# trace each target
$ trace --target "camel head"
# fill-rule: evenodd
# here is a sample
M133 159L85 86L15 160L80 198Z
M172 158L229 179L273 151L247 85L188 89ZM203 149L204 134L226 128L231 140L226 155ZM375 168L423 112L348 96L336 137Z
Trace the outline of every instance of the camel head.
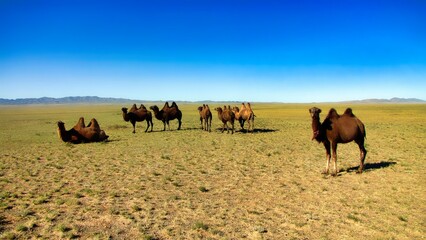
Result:
M122 110L123 113L127 113L128 109L125 107L123 107Z
M313 119L319 119L319 114L321 113L321 109L314 107L309 109L310 114Z
M65 129L65 123L61 121L58 121L57 124L60 129Z
M199 113L200 112L203 110L203 106L199 106L198 109Z
M155 106L152 106L149 108L155 112L159 112L159 109L157 105L153 105Z
M215 110L219 113L222 113L223 111L221 107L218 107L213 110Z

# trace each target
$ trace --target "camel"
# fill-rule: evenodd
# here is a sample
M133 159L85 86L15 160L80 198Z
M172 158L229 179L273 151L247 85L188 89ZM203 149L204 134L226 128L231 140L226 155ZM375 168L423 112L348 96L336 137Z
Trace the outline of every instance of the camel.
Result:
M248 131L250 131L250 128L253 134L254 130L254 118L255 116L250 104L251 103L247 103L247 108L246 105L243 103L242 102L241 108L235 107L232 109L236 117L236 120L238 120L243 131L244 129L244 124L247 120L248 126L247 132Z
M203 104L203 106L198 107L198 110L200 115L201 129L204 130L211 132L211 128L212 114L208 105Z
M348 143L354 141L358 144L360 151L360 165L357 173L362 173L364 166L364 162L367 152L364 146L364 141L366 137L366 133L364 125L352 112L352 108L347 108L343 115L339 115L335 109L331 108L323 123L320 123L320 117L321 109L314 107L309 109L312 119L312 125L313 135L312 140L316 139L318 143L323 143L326 150L326 159L327 161L324 173L328 175L331 155L329 150L331 145L334 169L333 176L337 176L337 143Z
M134 103L129 112L127 108L123 107L122 110L122 114L124 121L128 122L130 121L133 126L133 133L136 133L135 129L136 122L141 122L145 120L146 120L147 124L147 127L145 131L146 133L151 125L151 133L153 129L152 115L151 112L147 110L145 106L142 103L139 109L138 109Z
M224 132L225 125L227 129L227 133L229 133L229 130L227 122L231 122L230 123L232 127L232 135L234 132L234 128L235 114L231 110L229 106L227 109L225 105L223 110L221 107L215 108L215 109L218 113L218 118L223 122L222 133Z
M177 119L179 124L177 130L180 130L182 122L181 121L182 117L182 113L175 102L172 103L171 108L168 103L167 101L161 110L160 111L157 105L155 105L150 107L150 109L154 111L154 114L157 119L163 122L164 126L163 130L164 132L166 128L166 124L167 124L169 131L170 129L169 121L172 120Z
M65 124L61 121L58 122L58 133L60 138L65 142L77 143L88 142L99 142L107 140L109 137L104 130L101 130L99 125L96 119L92 119L88 126L85 126L84 119L85 118L81 117L75 126L71 129L67 131L65 128Z

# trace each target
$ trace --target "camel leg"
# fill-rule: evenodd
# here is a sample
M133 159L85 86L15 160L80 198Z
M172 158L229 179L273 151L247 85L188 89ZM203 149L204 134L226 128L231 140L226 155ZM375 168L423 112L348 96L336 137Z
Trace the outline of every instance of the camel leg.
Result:
M163 126L164 124L163 131L167 130L166 129L166 121L163 121Z
M146 133L148 131L150 124L148 120L146 120L147 124L147 127L145 131Z
M248 122L248 125L247 132L250 132L251 126L251 120L246 121Z
M251 123L252 129L252 133L254 133L254 116L252 119L252 125Z
M151 128L151 133L153 130L153 124L152 120L150 120Z
M211 132L211 127L212 121L210 118L208 121L208 129L209 127L208 131Z
M232 135L234 132L234 122L231 123L232 129Z
M131 133L135 133L136 131L135 130L135 126L136 122L134 121L131 122L133 126L133 132Z
M362 173L364 166L365 156L366 158L367 151L364 146L364 141L363 139L360 141L356 143L358 144L360 151L360 165L358 170L357 173Z
M336 142L332 142L332 155L333 159L334 171L332 175L335 176L337 176L337 144Z
M323 170L323 174L329 174L329 168L331 156L330 145L330 143L326 141L324 142L324 146L326 150L326 167L324 171Z
M178 129L176 130L180 130L181 128L181 123L182 125L181 119L178 119L179 125L178 124Z

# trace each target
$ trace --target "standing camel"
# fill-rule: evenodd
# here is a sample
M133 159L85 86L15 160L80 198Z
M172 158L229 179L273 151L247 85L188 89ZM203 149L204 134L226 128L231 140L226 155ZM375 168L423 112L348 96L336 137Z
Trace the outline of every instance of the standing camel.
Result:
M201 126L202 130L205 130L211 132L211 126L212 118L212 114L208 105L203 104L203 106L198 107L199 115L200 113L200 118Z
M238 120L243 131L244 129L244 124L247 120L248 126L247 131L251 131L254 132L254 118L255 116L250 104L251 103L247 103L247 108L246 105L243 103L242 102L241 108L235 107L233 109L234 112L237 120Z
M136 122L141 122L145 120L146 120L147 124L147 127L145 131L146 133L151 125L151 133L153 129L152 115L151 112L147 110L145 106L142 103L139 109L136 106L136 104L133 104L132 108L128 111L128 109L124 107L122 109L122 114L124 121L128 122L130 121L133 126L133 133L136 133L135 129Z
M215 109L218 113L218 118L223 122L222 133L224 132L225 125L227 129L227 133L229 133L229 130L227 122L231 122L230 123L232 127L232 135L234 132L234 128L235 114L230 110L232 109L227 109L225 105L223 110L221 107L215 108Z
M170 129L169 121L172 120L177 119L179 124L177 130L181 129L182 120L181 122L182 117L182 113L175 102L173 102L171 108L168 103L167 101L161 110L159 110L158 106L154 105L149 108L154 111L155 116L158 120L162 121L164 126L163 130L164 132L166 128L166 124L167 124L169 131Z
M347 108L343 115L339 115L335 109L331 108L323 123L320 123L320 117L321 109L314 107L308 110L311 114L313 135L312 140L316 140L320 143L322 142L326 150L326 159L327 161L324 173L328 175L331 155L330 148L331 145L334 169L333 176L337 176L337 143L348 143L354 141L358 144L360 151L360 165L357 173L362 173L364 166L364 162L367 152L364 146L364 142L366 135L364 124L353 114L351 108Z

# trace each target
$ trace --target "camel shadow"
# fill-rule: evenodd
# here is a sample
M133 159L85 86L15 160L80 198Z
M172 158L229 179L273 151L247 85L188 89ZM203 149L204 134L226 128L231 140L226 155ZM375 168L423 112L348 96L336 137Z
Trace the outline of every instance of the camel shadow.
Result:
M253 134L254 133L268 133L280 131L277 129L262 129L256 128L253 130ZM237 130L236 132L245 133L252 133L251 131L249 131L246 129L242 130L241 128L241 130Z
M394 165L398 163L396 162L380 161L382 162L372 163L368 163L364 164L364 171L370 171L383 168L386 168ZM357 167L351 167L342 171L350 172L357 171L359 167L360 166L355 166Z

